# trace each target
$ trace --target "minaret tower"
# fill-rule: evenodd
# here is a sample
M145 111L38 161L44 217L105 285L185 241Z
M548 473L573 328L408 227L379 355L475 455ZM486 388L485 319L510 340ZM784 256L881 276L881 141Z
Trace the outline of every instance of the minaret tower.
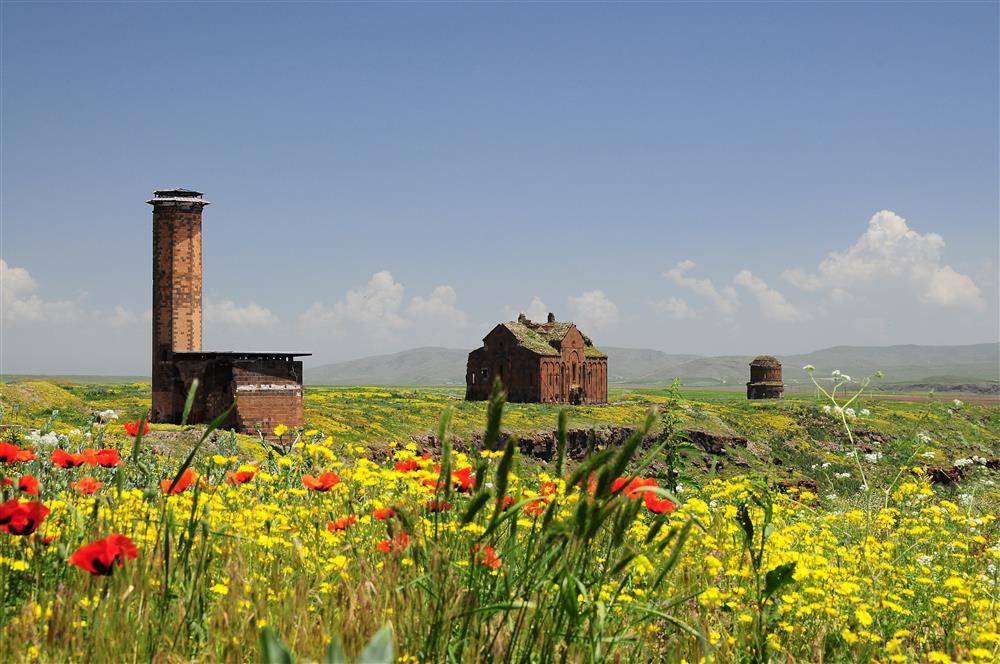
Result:
M173 388L178 376L173 357L174 351L202 351L202 209L210 203L202 198L202 193L186 189L155 190L153 199L146 201L153 206L153 282L152 305L152 405L151 422L173 422L182 412L184 395Z

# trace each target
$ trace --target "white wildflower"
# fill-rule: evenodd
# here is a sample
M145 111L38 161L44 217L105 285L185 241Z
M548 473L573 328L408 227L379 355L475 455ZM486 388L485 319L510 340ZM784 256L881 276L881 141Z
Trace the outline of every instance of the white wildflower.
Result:
M811 372L815 371L815 367L810 364L808 364L803 367L803 371Z
M954 399L953 403L956 408L960 408L964 405L962 401L956 398L957 399Z
M920 456L925 459L934 459L936 455L937 454L933 451L926 451L928 452L921 453Z
M882 457L881 453L876 452L874 453L869 453L864 455L864 459L868 462L873 464L878 462Z
M870 415L871 411L866 408L862 408L864 409L861 409L859 414L862 416L866 417Z
M108 409L94 413L97 420L101 422L106 422L118 419L118 414L112 409Z
M851 473L849 472L844 472L840 473L835 473L835 477L839 479L846 479L851 477Z
M829 405L824 405L822 408L823 412L827 414L830 414L833 408Z
M831 463L829 462L825 462L821 464L821 468L827 468L831 466Z
M954 461L953 464L956 467L960 467L969 466L974 464L973 460L969 458L959 458Z

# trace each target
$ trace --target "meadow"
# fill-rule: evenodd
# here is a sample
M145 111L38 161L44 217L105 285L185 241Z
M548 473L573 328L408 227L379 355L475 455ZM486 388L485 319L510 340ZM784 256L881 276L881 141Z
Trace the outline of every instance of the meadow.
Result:
M200 426L151 425L148 432L140 422L149 405L149 384L54 384L28 381L1 385L0 646L11 661L997 661L1000 658L1000 411L951 399L917 403L806 395L749 404L736 393L660 390L613 390L611 405L568 407L464 402L455 390L433 388L307 388L305 428L285 432L277 445ZM619 445L605 446L596 434L589 455L569 459L565 442L574 429L626 427L632 435ZM551 434L556 452L546 461L520 451L518 436Z

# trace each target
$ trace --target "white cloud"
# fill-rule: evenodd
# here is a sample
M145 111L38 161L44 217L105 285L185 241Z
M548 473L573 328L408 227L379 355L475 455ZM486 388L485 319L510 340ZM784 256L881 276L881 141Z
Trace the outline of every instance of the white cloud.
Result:
M467 324L466 314L457 308L457 294L453 287L446 285L435 287L428 298L417 296L412 298L407 309L408 315L415 318L433 318L442 319L455 326L463 327Z
M339 331L353 325L380 335L396 330L412 327L418 321L445 321L454 327L465 327L467 321L465 312L457 308L457 294L453 287L446 285L435 287L428 297L414 296L404 310L404 285L396 281L388 270L384 270L374 274L364 287L349 290L343 299L329 306L317 301L298 317L300 325L307 328Z
M752 274L750 270L744 269L737 273L733 279L734 283L746 289L755 297L762 313L765 318L776 321L789 322L803 320L807 316L794 306L779 292L771 288L761 279Z
M349 290L343 299L329 307L318 301L299 317L300 322L308 327L324 327L338 329L345 323L357 323L378 329L396 329L404 327L409 323L399 313L403 298L404 286L396 281L387 269L374 274L366 285L360 288Z
M509 305L504 306L504 313L507 318L512 320L517 318L523 312L531 321L541 322L545 321L550 310L547 305L543 302L539 296L534 296L526 309L515 309Z
M262 326L273 325L279 322L277 317L267 308L259 305L252 301L245 306L241 306L230 300L206 301L204 305L204 316L207 324L228 325L243 327L250 326Z
M665 300L654 300L649 303L653 309L666 314L674 319L691 319L697 317L697 312L690 306L686 300L676 297L670 297Z
M664 272L663 276L679 286L710 300L718 313L725 315L730 315L736 312L740 305L736 290L729 285L718 290L710 279L690 277L687 273L697 266L692 260L683 260L673 268Z
M577 296L568 297L568 305L578 323L583 326L591 325L597 327L613 324L618 321L618 309L614 302L609 299L602 290L592 290Z
M137 323L140 318L133 312L121 305L116 305L112 313L105 319L108 324L117 327L125 326Z
M20 322L71 322L79 320L85 315L77 301L47 301L34 294L37 284L26 268L9 266L5 260L0 259L0 298L2 298L2 316L4 324Z
M831 252L812 273L797 267L782 272L782 278L799 288L808 291L828 290L840 292L840 299L846 293L872 285L883 286L886 280L900 281L923 302L943 306L964 306L978 309L983 307L983 299L979 288L969 276L960 273L941 261L945 240L936 233L920 233L910 228L904 218L889 210L882 210L873 215L864 234L847 251Z

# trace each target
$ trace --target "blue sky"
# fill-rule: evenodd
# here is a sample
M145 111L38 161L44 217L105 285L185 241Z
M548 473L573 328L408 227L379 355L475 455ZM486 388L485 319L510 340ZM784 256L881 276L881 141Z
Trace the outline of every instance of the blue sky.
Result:
M207 348L275 348L314 351L318 363L422 345L473 347L492 324L529 308L577 320L600 343L710 354L806 351L833 344L968 343L998 340L998 4L418 4L4 3L2 10L2 248L4 279L3 372L146 372L149 360L150 210L144 203L154 188L188 186L206 193L204 240Z

